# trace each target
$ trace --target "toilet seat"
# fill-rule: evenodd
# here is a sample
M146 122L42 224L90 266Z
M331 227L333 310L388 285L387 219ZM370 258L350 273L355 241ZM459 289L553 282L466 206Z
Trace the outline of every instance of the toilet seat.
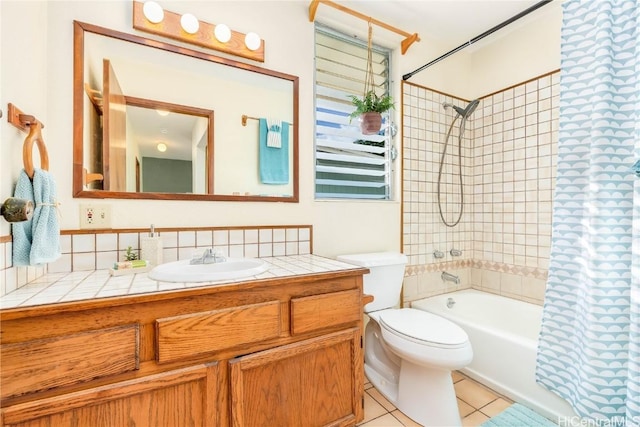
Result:
M465 347L469 343L467 334L461 327L449 320L437 315L427 312L415 309L407 308L397 309L386 310L380 313L379 320L379 324L389 332L416 343L428 346L449 349L456 349Z

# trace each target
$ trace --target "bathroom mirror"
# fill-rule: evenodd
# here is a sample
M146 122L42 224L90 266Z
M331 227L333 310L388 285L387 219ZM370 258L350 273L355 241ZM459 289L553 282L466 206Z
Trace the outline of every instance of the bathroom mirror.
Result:
M298 77L170 44L75 21L74 26L74 132L73 197L298 202ZM280 148L267 145L267 133L276 132ZM275 180L266 178L264 173L278 176ZM283 126L266 126L275 123Z

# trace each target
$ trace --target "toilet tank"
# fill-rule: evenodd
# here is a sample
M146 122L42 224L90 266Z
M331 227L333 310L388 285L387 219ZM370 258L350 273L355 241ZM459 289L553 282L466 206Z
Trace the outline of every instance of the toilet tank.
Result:
M348 263L368 268L371 272L363 276L363 286L364 294L374 295L374 301L368 304L364 308L364 312L369 312L393 307L399 304L404 274L405 265L407 264L407 259L406 255L396 252L379 252L375 253L350 254L337 256L337 260Z

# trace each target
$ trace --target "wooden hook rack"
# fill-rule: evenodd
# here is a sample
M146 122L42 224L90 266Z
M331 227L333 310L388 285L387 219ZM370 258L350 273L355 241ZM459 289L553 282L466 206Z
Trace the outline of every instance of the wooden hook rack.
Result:
M44 128L44 124L31 115L27 115L13 104L8 102L8 111L7 118L8 122L24 132L29 132L29 126L39 121L41 128Z
M420 39L417 33L409 33L388 24L336 3L330 0L312 0L309 6L309 18L310 22L314 22L316 13L319 5L321 3L371 23L401 35L406 38L401 43L401 53L404 55L411 45L415 42L420 41Z
M97 173L89 173L86 168L83 168L83 183L85 186L95 181L103 181L105 177L101 174Z

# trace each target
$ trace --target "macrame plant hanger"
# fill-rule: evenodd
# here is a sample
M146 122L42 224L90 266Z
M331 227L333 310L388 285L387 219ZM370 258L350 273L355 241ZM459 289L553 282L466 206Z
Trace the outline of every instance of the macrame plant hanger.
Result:
M375 95L375 84L373 68L372 42L372 35L373 29L371 21L368 21L368 35L367 56L366 75L364 88L363 99L366 99L367 95L369 91L373 91Z
M364 86L363 101L367 106L371 107L377 102L378 98L375 92L375 83L373 65L372 40L373 36L372 34L373 30L372 23L369 19L368 24L368 35L367 58L366 72ZM361 114L360 119L360 124L361 132L365 135L377 134L380 130L382 123L382 117L380 113L375 111L371 111Z

